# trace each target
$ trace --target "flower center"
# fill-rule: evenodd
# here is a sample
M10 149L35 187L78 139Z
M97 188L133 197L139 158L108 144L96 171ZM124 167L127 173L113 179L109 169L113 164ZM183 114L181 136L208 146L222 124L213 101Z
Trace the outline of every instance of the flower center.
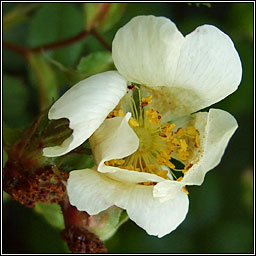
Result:
M185 128L179 128L174 131L176 125L173 123L162 123L162 118L160 112L149 106L152 102L152 96L142 97L140 95L140 89L136 87L137 93L136 95L133 91L133 96L129 98L132 115L129 121L129 124L133 129L139 139L139 146L136 152L122 159L113 159L104 163L108 165L130 170L155 174L167 179L175 179L179 181L183 178L184 173L192 167L192 163L186 163L192 149L199 147L199 132L192 126ZM114 117L118 115L124 115L123 110L115 110L107 117Z

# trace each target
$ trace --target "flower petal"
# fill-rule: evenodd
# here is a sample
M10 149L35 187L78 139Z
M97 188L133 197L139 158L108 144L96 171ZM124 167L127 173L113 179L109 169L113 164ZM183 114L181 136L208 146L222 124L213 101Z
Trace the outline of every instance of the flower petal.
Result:
M91 169L85 169L83 170L78 170L70 172L69 178L67 184L67 191L70 203L72 205L76 206L79 211L85 211L92 215L98 214L100 212L107 209L114 204L114 194L116 191L116 185L114 182L112 183L106 178L105 180L103 175L102 175L96 171Z
M112 205L115 205L127 210L128 216L138 225L147 231L148 234L161 237L173 231L184 219L188 210L188 198L186 194L180 190L176 194L174 198L162 202L157 198L153 198L153 186L149 186L137 185L129 183L123 183L112 180L106 177L105 175L91 169L85 169L87 170L72 171L68 180L67 189L70 203L75 206L81 211L85 211L92 215L96 214L106 209Z
M206 125L203 137L200 142L202 145L201 153L197 157L197 161L185 174L183 180L180 182L187 185L201 185L207 172L214 168L219 164L230 139L233 134L238 127L237 123L235 119L232 115L225 111L217 109L210 109L208 116L204 115L204 120L198 118L198 122L203 123L206 121ZM194 115L200 115L203 113L198 113ZM195 123L195 127L197 126Z
M190 113L197 111L221 100L235 91L240 83L242 75L242 71L241 62L238 54L230 37L214 26L208 25L203 25L194 30L193 32L187 35L181 49L175 77L175 80L172 85L177 103L179 100L184 111L189 107Z
M103 124L97 130L90 139L90 142L95 160L95 162L98 167L98 171L105 173L109 173L106 175L113 179L121 181L136 183L151 181L156 182L163 181L164 179L156 175L141 172L133 171L105 165L104 162L114 159L121 159L134 153L138 148L139 144L139 140L136 134L133 130L128 123L132 113L127 113L125 117L117 117L105 120Z
M134 18L117 32L113 41L113 52L112 54L115 65L120 73L129 81L150 86L165 86L171 84L174 78L179 55L180 48L184 40L183 35L178 30L173 22L164 17L157 17L149 15L151 16L138 16Z
M98 128L110 112L113 110L120 100L125 94L127 85L126 80L114 71L110 71L92 76L80 82L67 91L51 108L48 115L49 119L69 118L70 122L70 127L73 131L72 135L68 138L59 146L45 148L43 152L45 156L50 157L60 156L65 154L82 144L85 140L91 136L94 131Z
M130 219L134 221L137 225L144 229L150 235L154 235L160 238L176 229L179 224L184 220L188 210L189 203L188 198L186 194L180 190L176 193L175 197L168 200L159 200L159 198L153 196L153 186L147 186L137 185L135 186L130 186L126 193L119 197L115 204L116 205L127 210L127 213Z

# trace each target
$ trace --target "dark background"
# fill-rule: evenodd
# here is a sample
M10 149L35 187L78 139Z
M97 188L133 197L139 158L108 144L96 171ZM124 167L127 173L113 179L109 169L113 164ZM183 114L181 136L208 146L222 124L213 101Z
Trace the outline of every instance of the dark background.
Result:
M243 68L243 78L238 90L227 98L211 107L227 110L237 119L239 127L229 143L220 165L208 173L202 186L189 187L190 209L184 222L172 233L160 239L148 235L131 221L126 222L111 239L106 242L109 253L252 253L254 237L253 206L253 87L253 3L211 3L211 7L203 4L198 5L185 3L128 3L121 19L109 30L101 34L106 40L110 44L118 28L123 25L136 15L149 14L167 17L174 21L182 33L186 34L203 24L211 24L216 26L231 37L240 56ZM67 247L60 237L60 230L51 226L44 218L33 210L24 207L3 194L3 253L63 253L68 252ZM60 40L76 34L82 30L84 21L83 7L81 3L63 4L41 3L39 7L35 8L24 21L14 26L3 33L3 39L12 42L29 47L33 47ZM38 96L38 89L33 81L33 75L25 60L18 54L3 47L3 119L8 126L15 128L25 127L35 118L39 111ZM51 52L52 56L68 68L75 68L80 58L92 52L105 49L96 41L90 37L74 45ZM69 87L60 73L54 69L57 74L59 95ZM13 10L17 4L13 3L3 3L4 14ZM4 162L7 156L3 151Z

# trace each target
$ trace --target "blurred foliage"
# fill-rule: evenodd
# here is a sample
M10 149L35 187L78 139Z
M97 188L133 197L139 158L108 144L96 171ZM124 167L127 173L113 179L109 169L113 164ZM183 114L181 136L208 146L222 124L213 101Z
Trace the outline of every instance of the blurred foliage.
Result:
M55 203L51 204L50 204L39 203L41 202L37 203L34 209L37 213L42 215L48 223L54 227L59 228L60 230L65 228L63 215L61 209L60 205Z
M219 3L215 2L207 3L112 3L11 3L3 3L3 23L4 29L3 40L17 44L23 47L34 48L51 44L74 37L86 29L96 28L103 38L110 46L117 30L135 16L152 14L158 16L165 16L173 20L183 34L189 33L199 25L210 24L217 26L231 37L240 56L243 67L243 79L237 91L212 107L226 110L235 116L239 124L239 128L231 140L220 165L208 174L203 185L199 187L189 187L190 209L185 220L175 231L161 239L148 235L131 221L124 224L111 239L106 242L109 253L253 253L253 247L253 123L253 3ZM80 80L91 75L114 68L111 55L100 41L90 35L63 47L57 47L43 52L37 51L25 57L7 48L3 48L3 119L5 123L3 129L4 142L13 143L16 139L19 131L29 125L39 112L51 104L71 86ZM26 208L13 201L5 192L3 198L3 253L63 253L68 252L66 245L60 236L62 225L59 209L55 211L56 205L37 204L35 211ZM89 156L79 162L79 155L74 154L72 159L83 167L90 167L94 164ZM3 166L9 156L3 149ZM102 8L109 9L105 16L101 17ZM69 163L63 158L62 166L67 167Z

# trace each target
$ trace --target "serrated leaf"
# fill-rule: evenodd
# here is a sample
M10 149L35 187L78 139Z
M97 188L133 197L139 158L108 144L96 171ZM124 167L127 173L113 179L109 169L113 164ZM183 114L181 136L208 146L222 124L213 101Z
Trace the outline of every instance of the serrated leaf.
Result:
M40 108L42 111L48 108L57 98L58 92L57 87L58 89L58 82L55 74L51 67L45 60L42 56L41 54L30 54L28 58L29 63L34 76L35 81L37 89L38 89L40 104Z
M82 13L72 4L68 3L48 3L42 5L40 9L37 10L36 14L32 17L30 25L29 30L28 42L30 46L35 47L41 46L47 44L54 43L71 37L76 35L83 30L83 17ZM66 66L70 67L74 66L77 62L81 52L82 48L81 42L65 47L61 48L53 51L52 57Z
M88 30L92 29L97 28L98 31L104 31L104 32L110 29L119 21L122 16L125 9L126 5L125 3L85 3L84 5L85 19L85 25Z
M39 202L39 203L36 204L35 208L34 208L37 213L42 215L46 220L49 224L55 227L60 229L64 229L65 225L64 224L64 220L60 205L55 203L53 204L44 204Z
M31 120L31 114L27 110L29 98L29 93L28 88L21 79L20 79L4 74L3 77L3 119L7 125L13 128L23 127L28 124Z
M79 63L77 69L80 74L82 74L87 77L105 71L114 69L114 66L111 53L109 52L96 52L82 58Z

